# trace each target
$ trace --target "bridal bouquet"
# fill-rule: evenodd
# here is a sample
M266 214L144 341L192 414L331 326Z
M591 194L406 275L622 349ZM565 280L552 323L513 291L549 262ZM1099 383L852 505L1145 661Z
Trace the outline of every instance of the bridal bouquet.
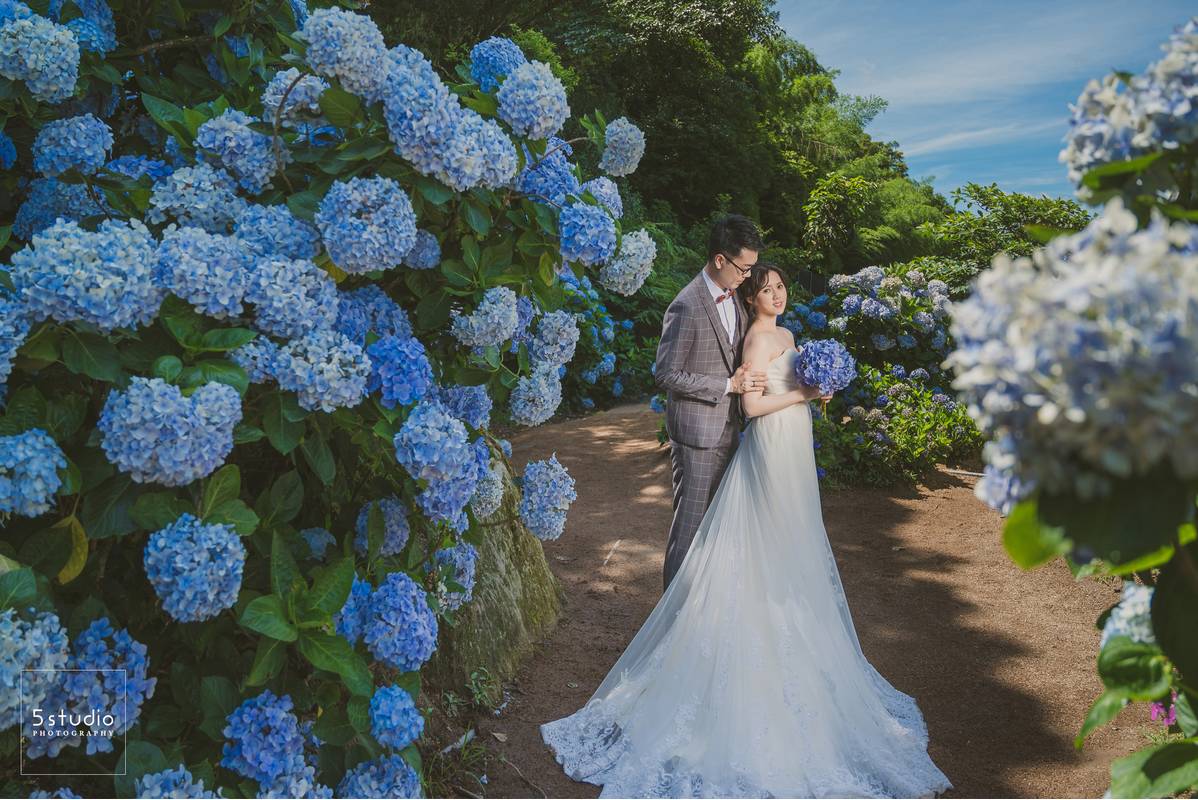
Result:
M802 348L798 357L795 361L796 378L805 385L818 386L822 395L830 395L847 387L856 376L856 361L839 341L829 339L809 341ZM825 400L821 410L827 410Z

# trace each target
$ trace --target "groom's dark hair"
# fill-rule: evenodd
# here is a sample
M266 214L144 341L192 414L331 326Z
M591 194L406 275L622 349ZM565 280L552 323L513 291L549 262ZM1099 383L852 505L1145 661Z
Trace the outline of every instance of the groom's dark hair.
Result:
M720 218L713 224L708 240L707 257L710 262L717 254L722 254L733 259L743 248L759 252L766 249L760 230L754 221L744 216L736 214L729 214Z

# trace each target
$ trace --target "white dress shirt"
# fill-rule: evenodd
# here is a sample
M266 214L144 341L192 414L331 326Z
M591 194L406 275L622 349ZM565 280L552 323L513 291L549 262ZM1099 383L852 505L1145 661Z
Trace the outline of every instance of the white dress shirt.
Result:
M735 294L730 298L726 299L722 302L715 302L716 308L728 336L729 345L734 345L737 319L736 299ZM704 269L702 273L705 283L714 301L726 291L711 278ZM731 391L732 382L730 378L726 381L725 394Z

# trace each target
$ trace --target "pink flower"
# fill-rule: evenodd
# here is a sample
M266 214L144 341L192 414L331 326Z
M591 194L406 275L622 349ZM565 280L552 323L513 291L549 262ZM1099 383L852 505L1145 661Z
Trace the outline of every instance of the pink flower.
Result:
M1177 717L1176 706L1177 694L1175 690L1172 694L1172 698L1167 709L1163 702L1153 702L1150 707L1150 714L1153 721L1160 721L1164 727L1171 727L1176 721Z

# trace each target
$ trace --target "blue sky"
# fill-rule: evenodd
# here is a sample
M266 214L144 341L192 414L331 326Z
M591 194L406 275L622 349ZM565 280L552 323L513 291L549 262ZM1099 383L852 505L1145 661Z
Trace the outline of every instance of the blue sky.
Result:
M1067 197L1074 193L1057 158L1069 115L1068 104L1075 100L1088 79L1104 76L1111 68L1139 71L1160 56L1159 45L1196 10L1193 5L1172 0L1132 3L1127 0L959 2L857 0L778 0L780 22L789 35L811 48L825 67L841 71L836 85L847 94L882 96L890 105L868 128L874 138L899 141L914 178L934 177L937 189L945 194L966 182L997 183L1004 190Z

